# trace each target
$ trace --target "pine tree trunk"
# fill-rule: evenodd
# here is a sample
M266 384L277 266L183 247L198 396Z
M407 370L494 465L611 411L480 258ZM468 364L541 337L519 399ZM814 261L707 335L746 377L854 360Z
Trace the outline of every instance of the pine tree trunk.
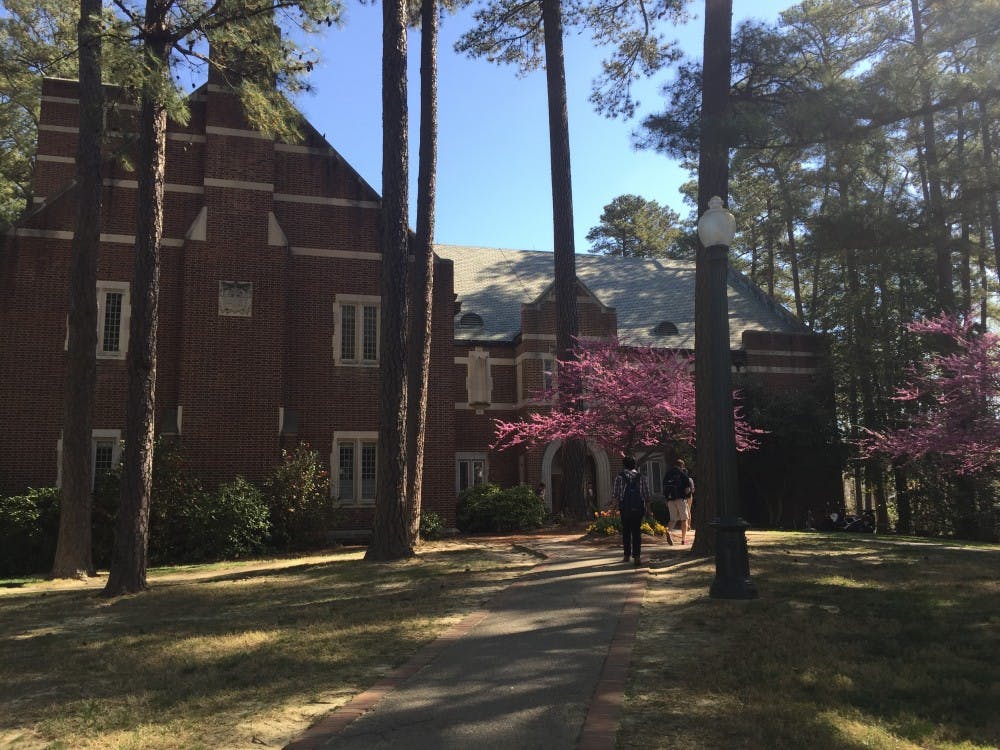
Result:
M896 532L902 534L909 534L913 533L912 514L912 509L905 467L894 461L892 468L896 495L897 521Z
M937 293L939 306L944 311L953 311L955 305L951 259L945 215L940 163L937 152L935 120L933 115L930 84L926 67L922 14L919 0L911 0L911 10L914 33L914 45L918 60L918 69L921 93L921 103L924 110L922 121L924 155L927 170L928 222L936 257Z
M571 351L579 334L576 273L570 150L561 4L560 0L541 0L545 49L553 213L554 259L554 286L556 302L556 343L558 360L565 361L573 356ZM561 503L563 511L579 519L586 518L587 508L583 490L586 449L582 441L568 441L562 446L561 457L563 475Z
M794 301L797 316L801 322L805 320L801 290L798 253L794 228L793 211L791 200L790 190L784 175L779 169L774 169L782 193L783 203L782 211L789 251L789 259L792 277Z
M407 312L409 243L408 216L407 82L406 77L407 49L406 30L407 12L404 0L383 0L383 56L382 79L383 123L382 219L381 248L382 253L381 298L378 467L377 492L372 539L365 556L365 560L392 560L412 556L414 552L407 506L407 470L406 437L408 381L407 376Z
M418 542L422 501L422 475L425 441L432 331L434 255L433 251L437 147L437 62L438 0L423 0L421 7L421 103L418 183L413 306L409 354L410 370L408 405L408 473L409 533L412 543Z
M97 317L96 281L101 227L102 186L101 145L103 126L104 91L101 80L101 45L100 28L101 0L81 0L78 30L79 52L79 95L80 117L76 169L77 213L73 241L70 273L66 391L62 447L62 484L58 538L51 578L78 578L95 574L92 558L91 519L93 472L92 453L92 415L96 377Z
M996 273L1000 279L1000 204L998 204L998 193L997 186L1000 181L994 158L991 125L984 102L978 102L984 171L986 175L986 199L988 203L988 207Z
M110 573L103 595L113 596L146 590L149 505L151 496L154 435L160 244L162 236L167 114L165 104L152 85L143 91L139 110L138 211L135 247L135 272L132 292L130 336L127 357L128 386L127 391L125 443L119 511ZM165 77L169 76L168 60L170 49L164 29L166 8L154 0L150 0L146 7L150 30L145 51L150 69ZM170 80L163 80L162 87L170 86Z

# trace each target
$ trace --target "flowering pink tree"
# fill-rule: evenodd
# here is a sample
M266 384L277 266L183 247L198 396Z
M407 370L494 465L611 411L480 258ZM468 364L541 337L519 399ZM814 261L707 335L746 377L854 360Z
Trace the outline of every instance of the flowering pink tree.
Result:
M949 342L947 353L932 354L912 368L909 384L898 390L895 400L913 405L914 411L907 425L898 430L871 434L861 442L865 455L883 453L898 459L915 459L936 455L950 459L958 473L971 474L1000 465L1000 338L993 333L981 331L971 316L945 315L908 325L909 332L931 335Z
M610 452L621 455L646 451L677 441L693 444L695 439L695 399L692 357L646 346L630 346L613 339L609 341L583 341L573 350L577 359L561 363L554 387L537 395L542 403L552 403L550 408L513 422L495 420L496 438L491 447L502 450L521 445L544 445L557 440L577 439L595 441ZM757 448L755 436L759 431L751 428L737 407L735 413L737 447L741 450Z

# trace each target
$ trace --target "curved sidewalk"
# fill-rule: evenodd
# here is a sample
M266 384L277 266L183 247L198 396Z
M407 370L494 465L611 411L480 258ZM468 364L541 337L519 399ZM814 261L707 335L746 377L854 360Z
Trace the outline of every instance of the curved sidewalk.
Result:
M613 748L640 608L648 576L646 569L621 562L620 546L593 545L573 539L537 537L524 543L547 558L496 596L485 608L468 616L379 683L325 717L288 746L285 750L431 748L445 750L531 748L595 750ZM655 541L646 546L647 553L660 552L660 546Z

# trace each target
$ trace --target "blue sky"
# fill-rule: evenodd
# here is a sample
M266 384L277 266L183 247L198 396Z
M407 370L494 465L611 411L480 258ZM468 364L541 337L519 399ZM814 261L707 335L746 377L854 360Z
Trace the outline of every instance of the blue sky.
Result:
M440 34L439 65L439 137L436 241L440 243L524 249L551 250L552 240L548 137L544 70L519 79L514 68L462 56L453 50L454 41L470 26L470 12L444 18ZM591 81L599 73L602 51L591 46L589 36L569 33L565 42L574 201L576 251L587 251L586 232L598 222L603 206L622 193L634 193L670 206L683 215L689 212L677 190L689 175L662 155L632 148L632 134L638 123L609 120L595 113L588 99ZM311 78L317 93L302 96L297 103L313 124L377 191L381 185L380 7L349 3L344 27L311 41L321 49L322 62ZM411 216L415 198L419 79L418 68L419 34L410 34ZM773 20L792 0L734 0L734 23L748 16ZM703 2L693 2L693 20L675 34L686 53L701 57ZM650 82L639 88L640 115L661 108L658 83Z

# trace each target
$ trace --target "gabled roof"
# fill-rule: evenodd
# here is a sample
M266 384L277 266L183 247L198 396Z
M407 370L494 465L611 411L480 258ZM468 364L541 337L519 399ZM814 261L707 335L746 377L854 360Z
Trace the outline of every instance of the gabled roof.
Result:
M694 314L695 266L693 262L659 259L627 258L579 254L575 257L578 280L604 304L617 310L618 337L633 343L688 349L694 349ZM455 339L502 342L515 340L521 328L521 305L534 302L551 285L553 276L553 255L549 252L441 245L434 248L438 255L453 262L455 291L462 308L456 318ZM730 271L728 296L731 348L741 348L743 331L804 332L809 331L787 311L741 274ZM476 313L484 320L481 328L458 327L461 315ZM657 335L656 328L663 322L676 324L677 335Z

